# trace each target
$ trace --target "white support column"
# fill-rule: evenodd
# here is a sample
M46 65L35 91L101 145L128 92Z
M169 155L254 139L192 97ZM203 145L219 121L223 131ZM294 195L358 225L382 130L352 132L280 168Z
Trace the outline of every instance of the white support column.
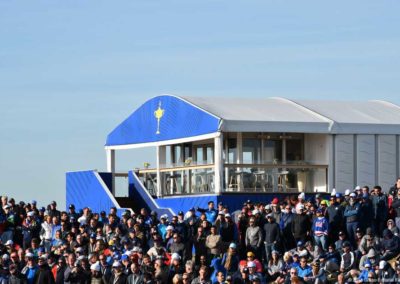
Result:
M236 163L238 164L242 164L243 162L243 137L242 132L237 132L237 155ZM243 168L237 168L236 171L237 173L234 172L237 185L237 189L239 192L244 190L243 187L244 187L243 180L243 175L241 174L236 174L239 173L243 172Z
M156 169L157 187L157 197L160 197L161 195L161 185L160 178L161 180L160 165L160 145L156 146Z
M107 162L107 172L111 172L112 174L112 186L111 191L114 196L115 196L115 150L109 149L106 150Z
M215 176L215 181L214 179L215 187L215 193L218 194L222 192L223 190L223 135L224 134L220 133L221 134L214 138L214 164L215 170L214 168Z

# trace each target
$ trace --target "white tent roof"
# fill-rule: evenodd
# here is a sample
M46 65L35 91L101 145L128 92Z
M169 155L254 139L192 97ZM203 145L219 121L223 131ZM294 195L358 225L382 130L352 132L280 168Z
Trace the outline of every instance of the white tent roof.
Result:
M341 101L319 100L290 100L283 98L272 98L258 99L244 98L182 97L182 99L222 119L221 130L229 132L289 132L347 134L400 134L400 106L384 101Z

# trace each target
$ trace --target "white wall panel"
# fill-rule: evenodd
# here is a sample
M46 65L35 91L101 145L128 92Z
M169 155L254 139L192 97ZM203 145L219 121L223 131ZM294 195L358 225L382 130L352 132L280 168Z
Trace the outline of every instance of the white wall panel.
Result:
M397 157L396 136L394 135L379 135L378 138L378 183L386 193L394 183L397 176L396 169L397 169L396 164Z
M317 164L326 164L326 166L329 162L328 147L327 140L328 142L328 135L326 134L305 134L305 144L304 142L305 148L305 160L310 163Z
M369 187L374 186L376 182L375 179L376 174L375 171L375 135L357 135L356 147L357 151L356 155L357 159L356 164L357 162L356 184L360 186L368 185Z
M336 135L335 152L335 184L337 192L344 192L344 190L348 188L351 189L354 187L355 176L354 169L354 140L353 135Z

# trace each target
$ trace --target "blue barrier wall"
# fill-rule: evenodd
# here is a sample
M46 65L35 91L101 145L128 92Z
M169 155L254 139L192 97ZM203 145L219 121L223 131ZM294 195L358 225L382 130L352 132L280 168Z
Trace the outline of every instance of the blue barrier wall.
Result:
M111 177L111 173L99 173L97 176L97 172L90 170L88 171L72 172L66 173L66 203L67 209L70 204L74 204L77 210L88 207L94 212L99 212L103 210L108 213L111 207L119 207L116 202L108 193L112 181ZM120 215L125 211L125 208L119 208L117 213Z
M219 198L215 195L202 195L200 196L190 196L174 197L170 197L160 198L155 200L159 206L164 207L170 208L174 210L174 212L178 213L180 211L186 212L190 210L189 209L193 207L208 208L208 202L213 200L216 205L217 203L217 198Z
M174 208L171 207L167 208L162 208L166 206L159 205L148 192L147 190L140 181L137 177L135 173L130 170L128 174L129 188L129 197L134 200L137 205L141 208L147 208L148 212L153 211L157 212L158 216L165 214L167 214L170 218L178 212L174 212Z

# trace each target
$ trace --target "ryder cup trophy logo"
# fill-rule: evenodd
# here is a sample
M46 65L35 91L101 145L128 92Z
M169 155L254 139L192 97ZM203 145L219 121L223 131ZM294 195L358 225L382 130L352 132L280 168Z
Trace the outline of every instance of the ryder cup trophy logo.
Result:
M161 108L161 101L159 101L158 108L155 112L154 110L154 115L157 120L157 129L156 134L160 134L160 121L164 114L165 110Z

